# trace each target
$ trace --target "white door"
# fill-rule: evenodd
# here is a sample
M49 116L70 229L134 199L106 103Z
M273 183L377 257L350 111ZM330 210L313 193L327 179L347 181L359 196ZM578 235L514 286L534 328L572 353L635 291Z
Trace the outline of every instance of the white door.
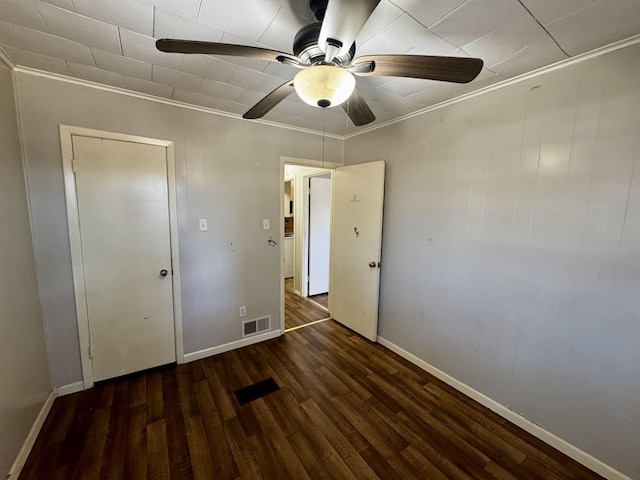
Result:
M326 177L309 177L309 250L308 295L311 296L328 292L329 286L330 258L331 202L331 179L328 173Z
M95 382L173 362L176 358L173 306L166 147L73 135L72 139L83 265L85 281L91 355Z
M338 168L334 171L333 222L331 253L332 276L330 301L332 318L372 341L376 341L377 335L380 260L381 250L385 164L382 160Z

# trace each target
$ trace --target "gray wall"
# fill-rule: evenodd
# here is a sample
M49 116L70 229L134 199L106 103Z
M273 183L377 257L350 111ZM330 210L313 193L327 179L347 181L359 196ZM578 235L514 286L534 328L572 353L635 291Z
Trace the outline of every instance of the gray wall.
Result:
M11 71L0 63L0 275L0 476L7 474L51 390L48 370L43 328L39 304L36 274L25 183L18 133Z
M633 478L640 477L640 189L640 46L634 46L457 103L391 126L346 140L345 164L384 159L387 165L379 334L399 346Z
M157 138L174 141L177 171L179 240L182 282L183 325L185 354L241 339L241 320L238 316L238 306L247 305L248 319L271 314L273 330L279 328L280 310L279 249L268 246L269 235L279 240L279 217L280 213L279 174L280 156L321 159L323 137L210 114L26 74L17 75L21 115L25 137L25 146L44 321L46 326L52 381L57 387L82 380L65 205L58 124L64 124ZM327 139L325 153L326 161L341 161L343 141ZM208 218L209 232L198 232L198 218ZM271 219L271 231L262 231L262 218Z

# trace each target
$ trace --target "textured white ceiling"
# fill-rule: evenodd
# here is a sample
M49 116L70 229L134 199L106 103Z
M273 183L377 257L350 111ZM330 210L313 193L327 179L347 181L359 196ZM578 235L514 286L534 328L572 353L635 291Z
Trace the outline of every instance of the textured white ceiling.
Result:
M306 0L0 0L0 47L15 64L241 115L273 89L294 76L297 70L280 64L244 58L160 53L155 48L155 39L167 37L262 46L291 53L294 35L299 28L314 21ZM485 67L478 79L464 86L424 80L377 77L358 78L358 88L376 115L378 123L397 118L471 91L635 35L640 34L640 0L382 0L357 38L357 54L402 53L478 57L484 59ZM302 103L295 94L278 105L263 118L269 121L341 135L357 132L341 108L321 110Z

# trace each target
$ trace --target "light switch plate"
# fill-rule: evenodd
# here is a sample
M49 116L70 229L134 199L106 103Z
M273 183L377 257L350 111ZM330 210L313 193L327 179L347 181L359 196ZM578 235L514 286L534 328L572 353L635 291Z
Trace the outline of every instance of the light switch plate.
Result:
M206 231L208 231L208 224L207 219L199 219L199 229L201 232Z
M270 228L270 223L269 219L263 219L263 230L269 230Z

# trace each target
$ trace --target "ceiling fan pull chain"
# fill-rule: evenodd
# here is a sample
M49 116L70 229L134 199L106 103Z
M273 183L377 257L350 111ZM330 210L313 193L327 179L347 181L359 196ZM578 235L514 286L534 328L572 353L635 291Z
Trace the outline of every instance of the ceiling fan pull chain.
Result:
M325 125L326 109L323 109L323 127L322 148L322 163L321 165L324 170L325 156Z

